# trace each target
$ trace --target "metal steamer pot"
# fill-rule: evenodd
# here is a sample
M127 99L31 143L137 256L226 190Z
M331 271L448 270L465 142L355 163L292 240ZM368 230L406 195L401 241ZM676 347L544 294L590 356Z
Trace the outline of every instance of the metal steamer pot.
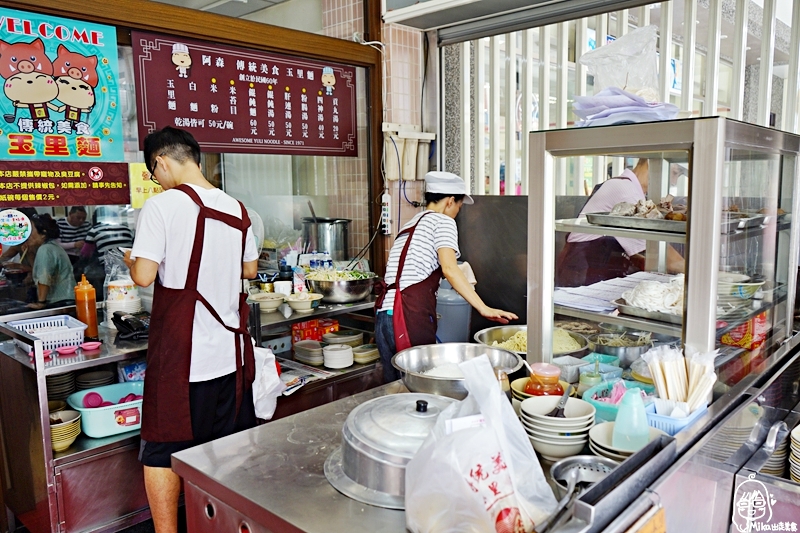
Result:
M334 218L306 217L301 220L303 225L302 234L302 242L306 251L329 252L333 260L338 261L348 260L348 231L349 219Z
M394 394L373 399L358 406L348 415L342 431L342 446L336 448L327 459L324 466L325 475L333 487L348 497L368 504L391 509L404 509L405 481L405 467L421 446L433 427L439 414L456 400L445 397L419 393Z

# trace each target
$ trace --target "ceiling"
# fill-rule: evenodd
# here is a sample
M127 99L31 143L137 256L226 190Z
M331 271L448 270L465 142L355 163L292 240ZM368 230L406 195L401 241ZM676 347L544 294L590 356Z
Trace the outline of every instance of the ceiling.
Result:
M281 3L287 0L154 0L159 2L182 7L206 11L217 14L234 17L241 17L257 11L265 9Z

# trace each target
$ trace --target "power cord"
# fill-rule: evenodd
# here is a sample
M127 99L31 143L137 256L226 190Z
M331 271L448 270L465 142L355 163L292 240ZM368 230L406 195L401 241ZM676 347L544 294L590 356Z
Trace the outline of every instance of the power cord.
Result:
M401 160L399 154L399 150L394 140L390 135L390 139L393 145L395 150L398 163L398 172L400 180L399 191L405 199L408 204L416 208L423 207L424 204L422 202L412 201L408 199L406 191L406 183L402 176L402 167Z

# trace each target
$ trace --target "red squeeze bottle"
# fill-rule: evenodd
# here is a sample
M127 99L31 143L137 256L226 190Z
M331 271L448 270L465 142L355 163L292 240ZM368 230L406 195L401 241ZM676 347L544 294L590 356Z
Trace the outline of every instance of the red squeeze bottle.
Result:
M98 338L98 329L96 303L96 292L94 287L89 283L84 275L82 275L82 280L74 287L77 314L78 320L84 323L88 326L85 332L85 337Z

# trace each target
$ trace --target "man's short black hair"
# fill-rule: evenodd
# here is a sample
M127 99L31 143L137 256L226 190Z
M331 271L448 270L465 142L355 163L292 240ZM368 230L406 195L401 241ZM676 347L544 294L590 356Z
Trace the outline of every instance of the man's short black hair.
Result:
M68 214L70 215L76 212L86 213L86 211L85 207L81 206L73 206L69 209Z
M191 159L199 166L200 162L201 149L199 145L192 135L187 131L169 126L151 133L144 139L144 156L147 169L152 175L153 171L153 165L157 156L167 156L182 164Z
M457 202L463 201L465 194L452 194L436 193L432 193L426 192L424 196L425 201L426 205L432 203L436 203L443 199L451 197Z

